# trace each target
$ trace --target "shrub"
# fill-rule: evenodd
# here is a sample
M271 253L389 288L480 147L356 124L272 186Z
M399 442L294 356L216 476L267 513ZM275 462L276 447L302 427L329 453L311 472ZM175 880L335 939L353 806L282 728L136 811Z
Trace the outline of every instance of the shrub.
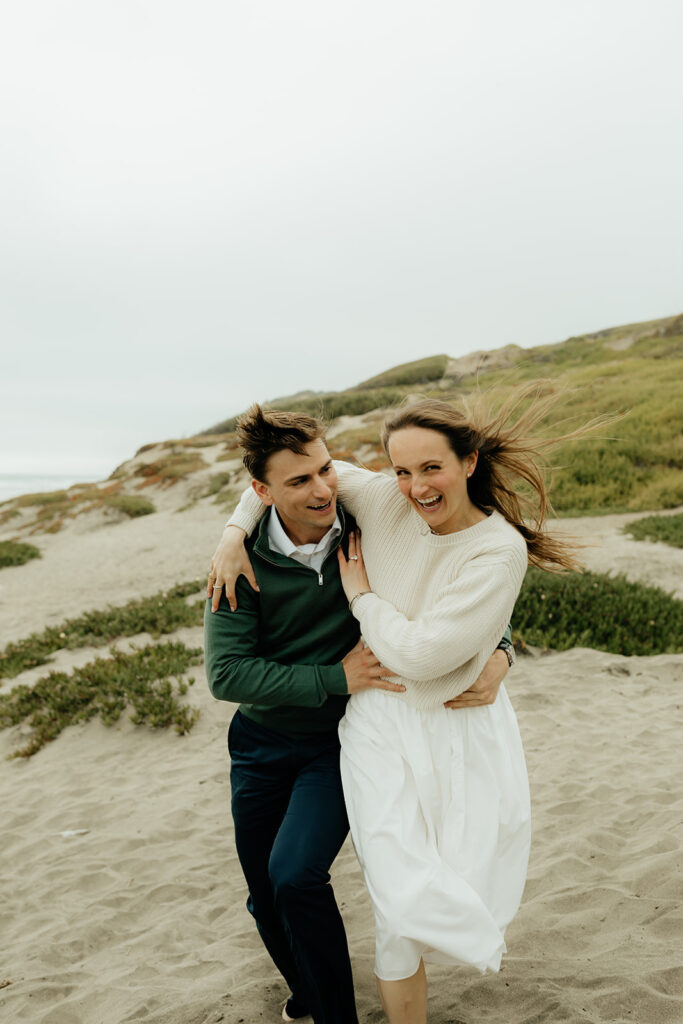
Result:
M637 540L650 540L657 541L679 548L683 547L683 513L669 516L653 516L640 519L626 525L623 531L630 534Z
M211 496L217 494L229 484L232 474L228 471L212 474L209 478L202 494L203 497Z
M156 507L152 502L145 498L139 496L124 494L118 494L105 499L105 504L122 512L131 518L143 516L156 512Z
M34 558L42 557L40 550L33 545L24 543L9 540L5 541L0 541L0 567L13 566L21 565Z
M327 446L330 451L353 450L365 446L370 446L379 451L381 447L380 435L381 425L378 421L358 428L349 429L337 434L333 437L328 439Z
M363 390L397 386L410 386L440 380L444 375L449 359L447 355L441 354L405 363L392 368L356 386L357 390Z
M235 507L239 501L243 492L243 488L233 487L228 487L218 493L214 500L214 504L218 505L222 512L231 512Z
M291 409L332 418L345 414L358 415L392 406L413 390L455 401L478 389L489 395L494 406L507 398L514 385L551 376L561 398L544 425L548 432L561 434L604 413L624 416L592 436L554 450L550 462L560 467L553 480L552 498L555 508L563 514L597 514L608 511L671 508L683 503L683 409L680 400L681 358L683 354L682 316L663 320L626 325L527 350L519 349L513 364L484 366L470 383L448 381L443 375L448 357L435 356L398 366L344 392L283 397L268 404L270 408ZM212 430L234 430L235 416ZM331 443L339 450L354 447L342 438Z
M371 390L334 392L306 398L281 398L264 404L264 408L300 412L330 420L343 415L360 415L373 410L393 405L400 401L406 393L406 389L398 387L385 387ZM233 417L210 429L205 433L231 432L235 430L237 417Z
M32 687L25 685L16 686L7 694L0 694L0 729L26 722L31 728L31 734L25 745L11 754L11 758L32 756L69 725L88 720L98 715L107 726L117 722L127 706L132 708L131 721L154 728L174 726L179 735L188 732L198 717L198 710L179 704L178 697L186 692L187 684L177 681L175 690L169 677L182 675L190 666L201 661L202 651L177 642L146 647L131 653L112 651L110 658L96 660L68 674L63 672L51 672Z
M39 492L27 494L14 499L15 505L20 507L50 505L50 504L61 503L69 499L66 491L60 490L51 492Z
M28 638L8 644L0 655L0 676L12 678L27 669L46 663L50 655L61 649L72 649L88 646L102 646L119 637L147 632L156 637L173 632L181 627L202 625L204 601L187 604L185 597L199 592L201 583L197 580L183 584L177 584L167 591L137 600L133 600L122 606L87 612L77 618L67 620L60 625L47 627L41 634L31 634Z
M20 509L33 510L33 522L26 523L25 527L32 526L31 532L57 532L62 526L67 518L71 519L82 513L97 509L110 502L113 496L119 492L121 487L120 481L114 481L103 487L93 483L76 484L67 491L42 492L21 496L12 500L14 512ZM7 510L2 518L7 518L8 514Z
M134 472L135 476L144 478L140 486L144 487L153 484L164 484L169 486L201 469L206 468L207 463L199 452L189 449L185 449L162 457L152 462L138 466Z
M10 506L2 508L0 505L0 525L5 525L8 521L21 515L19 509Z
M546 573L532 567L528 571L513 614L513 627L516 641L561 650L579 646L626 655L649 655L683 651L683 603L658 588L628 581L622 576L609 576L588 571L558 575Z

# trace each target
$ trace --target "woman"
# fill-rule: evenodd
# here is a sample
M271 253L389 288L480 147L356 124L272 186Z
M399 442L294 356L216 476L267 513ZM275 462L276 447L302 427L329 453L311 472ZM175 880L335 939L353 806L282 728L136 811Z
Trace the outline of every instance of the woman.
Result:
M524 430L540 418L540 408L506 429L506 410L488 425L479 428L446 403L427 400L400 409L386 420L382 437L399 485L386 476L337 464L340 500L362 526L362 539L350 544L348 560L338 552L344 588L366 643L406 688L401 694L372 690L352 696L340 726L344 791L354 842L373 904L377 933L375 971L382 1004L392 1024L425 1024L428 990L423 962L471 964L481 970L497 970L505 948L504 931L519 906L525 881L530 835L529 795L524 757L516 720L503 686L493 705L451 711L443 705L453 694L454 670L462 692L473 684L509 621L529 560L545 568L570 567L573 561L563 546L542 532L548 504L542 476L534 460L541 445L524 439ZM511 480L515 475L530 484L538 500L535 526L526 525Z

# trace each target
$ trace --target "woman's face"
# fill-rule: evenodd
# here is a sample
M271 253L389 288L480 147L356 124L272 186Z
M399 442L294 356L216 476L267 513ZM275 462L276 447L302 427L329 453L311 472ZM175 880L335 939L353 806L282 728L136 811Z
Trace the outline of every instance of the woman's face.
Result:
M452 450L445 436L436 430L410 426L398 430L391 435L388 444L389 453L401 492L435 533L444 534L463 528L465 514L471 506L467 491L467 478L474 469L477 459L476 453L461 460Z

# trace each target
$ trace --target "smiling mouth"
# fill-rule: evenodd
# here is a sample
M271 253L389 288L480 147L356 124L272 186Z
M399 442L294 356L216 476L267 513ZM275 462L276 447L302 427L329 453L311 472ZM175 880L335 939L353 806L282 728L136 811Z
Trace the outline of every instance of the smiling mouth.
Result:
M417 505L422 509L426 511L431 511L439 507L442 502L442 496L438 495L424 500L414 499Z
M316 512L321 513L325 512L331 509L332 505L331 499L330 501L323 505L308 506L311 510Z

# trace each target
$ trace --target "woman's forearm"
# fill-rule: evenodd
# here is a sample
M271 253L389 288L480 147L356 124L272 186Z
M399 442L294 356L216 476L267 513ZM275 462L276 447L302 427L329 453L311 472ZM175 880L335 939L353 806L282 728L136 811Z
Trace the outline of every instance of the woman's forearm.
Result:
M412 680L442 677L468 662L487 647L489 655L502 636L512 613L519 588L504 566L495 573L487 565L478 571L466 573L446 590L436 605L415 619L409 619L389 602L373 594L359 597L352 610L360 624L363 637L381 661L400 675Z

